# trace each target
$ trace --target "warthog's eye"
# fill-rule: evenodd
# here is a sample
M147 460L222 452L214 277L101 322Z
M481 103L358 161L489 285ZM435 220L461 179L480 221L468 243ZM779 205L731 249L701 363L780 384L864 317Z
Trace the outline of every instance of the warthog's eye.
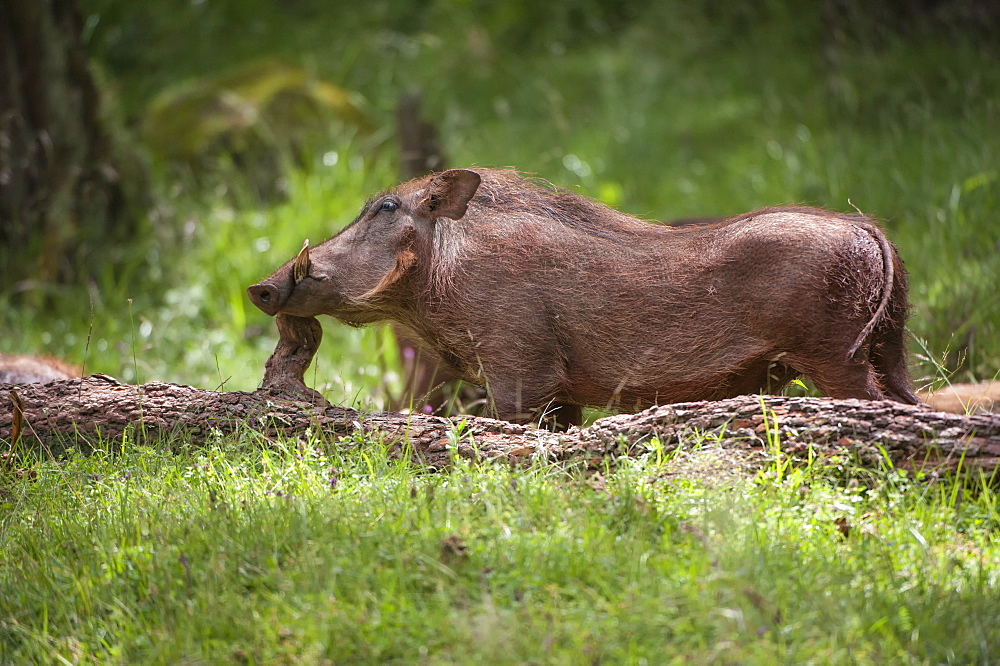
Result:
M379 207L379 210L382 211L392 212L398 209L399 205L395 200L388 199L383 201Z

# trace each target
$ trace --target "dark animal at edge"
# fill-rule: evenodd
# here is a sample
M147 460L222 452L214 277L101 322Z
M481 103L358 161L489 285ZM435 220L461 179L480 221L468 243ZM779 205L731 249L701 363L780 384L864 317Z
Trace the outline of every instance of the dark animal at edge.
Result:
M370 198L355 221L323 244L302 251L267 279L248 288L249 297L265 314L330 315L353 327L393 319L416 333L458 377L487 389L494 414L517 422L552 416L561 424L580 423L582 406L634 411L652 404L719 399L747 393L777 392L796 376L805 375L827 396L917 403L907 371L904 338L907 305L905 272L901 259L880 228L866 217L803 207L769 208L708 224L668 227L634 218L596 202L509 170L455 169L413 180Z

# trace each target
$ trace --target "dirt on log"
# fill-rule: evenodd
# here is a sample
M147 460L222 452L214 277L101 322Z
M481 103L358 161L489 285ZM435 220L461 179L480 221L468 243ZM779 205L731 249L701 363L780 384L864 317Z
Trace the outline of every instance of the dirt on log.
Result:
M432 466L446 466L453 456L527 463L537 457L601 466L610 457L645 454L654 436L665 451L696 447L706 440L746 459L762 459L777 446L789 454L804 456L810 445L817 456L849 453L864 464L879 465L887 456L897 465L951 469L960 466L993 471L1000 461L1000 414L957 415L897 403L803 397L747 396L712 402L685 403L653 407L638 414L606 417L585 428L558 433L486 418L429 416L420 414L368 413L327 405L271 387L252 392L217 392L169 383L125 384L103 374L43 384L3 385L0 389L0 442L5 447L16 437L58 451L70 444L86 449L99 439L119 441L128 430L132 441L141 436L190 435L194 441L247 426L266 436L297 436L311 428L339 438L363 433L383 439L395 453L411 451L415 459Z

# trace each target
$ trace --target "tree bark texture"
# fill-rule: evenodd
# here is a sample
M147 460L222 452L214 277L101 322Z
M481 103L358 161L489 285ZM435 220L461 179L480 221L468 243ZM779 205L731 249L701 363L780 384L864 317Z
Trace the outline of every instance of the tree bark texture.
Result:
M747 458L761 459L779 449L795 456L848 454L864 465L878 465L888 459L900 466L951 470L960 466L992 472L1000 463L1000 414L964 416L896 403L804 397L744 396L725 400L657 406L635 415L624 414L600 419L589 427L556 433L502 421L473 417L443 417L389 412L366 413L331 405L318 405L310 394L265 387L255 392L222 393L173 384L156 382L139 386L124 384L104 375L48 383L0 386L0 443L8 443L18 435L23 441L59 451L68 443L85 449L101 437L119 441L128 430L131 439L188 433L196 442L214 432L228 433L245 426L268 436L296 436L312 427L337 438L363 434L381 437L395 453L410 451L414 458L434 467L446 466L453 457L527 462L537 458L580 462L598 468L609 458L647 453L655 436L664 451L697 447L706 440Z
M118 151L101 115L100 101L81 38L82 20L74 0L4 0L0 5L0 279L7 285L31 286L28 280L73 282L108 260L113 242L133 237L138 216L135 210L145 188L145 177L136 164L122 165L123 152Z
M131 440L185 434L197 441L216 432L227 433L246 426L267 436L297 436L312 428L333 437L374 436L387 443L394 454L406 453L429 466L444 467L456 456L522 463L538 459L578 462L599 469L608 459L623 455L637 456L656 448L662 452L696 448L707 440L736 453L730 457L745 466L780 450L794 456L850 454L863 464L877 466L888 461L901 466L951 470L961 467L993 472L1000 463L1000 414L957 415L894 402L771 396L743 396L725 400L674 404L654 407L635 415L624 414L600 419L590 426L559 433L493 419L459 416L450 418L393 412L365 413L330 405L302 379L321 341L322 331L317 319L279 314L276 318L280 339L267 363L260 391L222 393L162 382L133 386L104 375L38 384L0 385L0 440L34 442L53 452L68 444L86 448L99 437L118 442L129 432Z

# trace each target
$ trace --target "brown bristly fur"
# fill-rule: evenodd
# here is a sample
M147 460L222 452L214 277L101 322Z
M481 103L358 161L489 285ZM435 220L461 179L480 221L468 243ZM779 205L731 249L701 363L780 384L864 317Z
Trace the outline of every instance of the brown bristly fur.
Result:
M828 396L915 401L906 367L903 325L907 314L906 277L902 262L880 228L867 217L803 207L768 208L705 224L671 227L650 223L510 170L453 170L411 181L369 200L359 217L341 233L310 251L314 275L293 286L288 278L291 262L248 292L264 312L314 316L324 312L353 325L389 319L410 327L460 377L487 387L500 417L525 419L552 404L566 422L579 421L581 405L630 410L656 403L723 398L744 393L777 391L799 374L807 375ZM355 299L375 287L380 297L366 306Z
M963 414L988 413L1000 413L1000 380L995 380L976 383L956 383L931 391L918 391L918 397L933 409L943 411Z
M44 383L81 376L80 368L55 358L44 356L32 356L0 354L0 384Z

